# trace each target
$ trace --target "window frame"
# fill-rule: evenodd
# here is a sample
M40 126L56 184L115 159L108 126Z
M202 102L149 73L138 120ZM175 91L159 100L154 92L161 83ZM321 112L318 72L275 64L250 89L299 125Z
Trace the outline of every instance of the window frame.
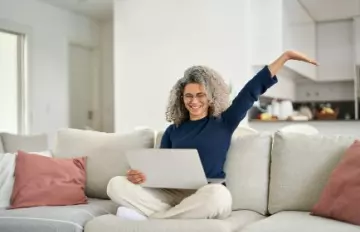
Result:
M31 105L31 97L29 93L29 88L31 85L31 75L32 71L31 69L32 65L31 64L32 32L31 28L25 25L20 24L8 20L0 19L0 31L2 32L16 35L18 39L17 42L18 73L18 81L17 79L18 87L18 106L17 133L25 135L30 133L31 129L32 120Z

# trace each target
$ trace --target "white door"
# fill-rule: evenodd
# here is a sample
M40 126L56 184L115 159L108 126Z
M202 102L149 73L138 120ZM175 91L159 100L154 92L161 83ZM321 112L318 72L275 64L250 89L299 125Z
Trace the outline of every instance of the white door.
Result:
M93 126L93 85L94 81L93 64L93 54L92 49L77 45L69 45L69 62L70 60L69 66L70 72L69 79L69 123L71 128L81 129L92 128Z

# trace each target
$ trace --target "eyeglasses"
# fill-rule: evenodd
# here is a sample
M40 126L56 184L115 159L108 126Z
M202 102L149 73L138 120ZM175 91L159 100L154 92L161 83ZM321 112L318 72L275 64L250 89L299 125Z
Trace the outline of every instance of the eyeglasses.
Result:
M187 93L183 95L184 100L187 102L193 101L196 97L197 100L202 101L206 100L207 96L205 93L198 93L195 95L188 93Z

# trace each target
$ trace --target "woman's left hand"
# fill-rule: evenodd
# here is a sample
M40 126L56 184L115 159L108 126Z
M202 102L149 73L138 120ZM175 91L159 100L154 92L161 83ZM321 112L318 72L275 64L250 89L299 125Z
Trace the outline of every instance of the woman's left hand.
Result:
M287 60L294 60L306 62L314 65L318 65L318 63L314 60L309 58L305 55L301 53L296 51L290 50L291 51L286 51L284 54Z

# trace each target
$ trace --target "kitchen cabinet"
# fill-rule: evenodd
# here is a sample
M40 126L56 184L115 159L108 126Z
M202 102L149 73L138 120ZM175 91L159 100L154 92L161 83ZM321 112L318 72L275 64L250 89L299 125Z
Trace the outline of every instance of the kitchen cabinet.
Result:
M320 65L317 69L318 73L317 78L318 81L345 81L354 80L355 68L354 64L355 54L353 32L354 34L354 25L352 20L344 20L340 21L318 23L317 28L317 58Z
M297 86L296 79L302 78L298 74L294 72L287 68L283 68L285 69L281 69L277 75L278 79L278 83L267 90L262 96L270 98L295 101L296 99L296 84ZM254 67L253 70L253 74L257 73L262 67L263 66L259 67Z
M354 86L352 81L332 81L334 82L319 83L321 82L315 83L300 83L296 85L296 101L311 102L319 102L324 101L322 102L333 101L354 101Z

